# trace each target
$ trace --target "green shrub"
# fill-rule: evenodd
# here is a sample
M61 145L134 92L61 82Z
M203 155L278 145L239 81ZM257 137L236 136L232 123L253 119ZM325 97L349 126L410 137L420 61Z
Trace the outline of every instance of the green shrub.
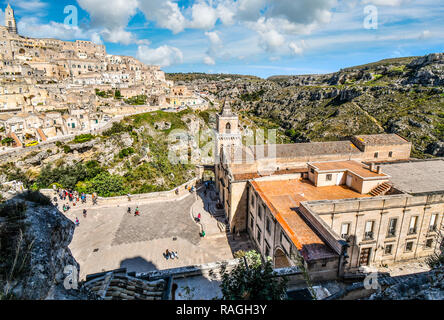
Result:
M77 143L84 143L90 141L94 139L94 136L90 134L83 134L75 137L74 142Z
M147 103L147 96L145 95L137 95L139 96L132 97L128 99L125 100L125 104L126 103L130 105L146 105Z
M105 197L116 196L121 195L126 193L124 186L124 179L117 175L112 175L107 172L103 172L90 181L90 189L88 193L96 192L100 196Z
M129 156L130 155L135 153L135 152L134 148L130 147L129 148L123 149L119 152L119 158L122 159Z
M106 137L108 137L121 133L128 132L132 132L133 128L132 126L128 125L126 125L122 122L114 122L109 130L105 131L102 135Z

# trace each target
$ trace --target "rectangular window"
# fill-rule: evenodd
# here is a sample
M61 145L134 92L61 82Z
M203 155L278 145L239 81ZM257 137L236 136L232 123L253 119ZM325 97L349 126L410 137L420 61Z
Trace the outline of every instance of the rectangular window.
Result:
M393 152L391 150L389 153L389 157L393 157Z
M268 243L267 242L266 240L265 243L265 257L270 257L270 247Z
M259 206L258 215L259 219L263 220L262 219L263 214L265 211L265 207L263 206Z
M266 229L268 234L271 234L271 223L269 218L267 216L266 223Z
M329 181L333 180L332 179L332 174L327 174L326 176L326 180Z
M350 223L343 223L341 227L341 237L345 239L349 235Z
M432 214L429 227L429 231L434 232L432 231L436 231L437 222L438 214Z
M315 171L312 167L311 170L310 170L313 175L315 172Z
M251 206L254 207L255 199L255 198L254 194L251 194Z
M411 252L413 249L413 241L408 242L406 243L406 247L405 251L407 252Z
M433 243L433 239L428 239L427 238L425 247L429 249L432 248Z
M391 244L389 244L385 246L385 251L384 251L386 255L388 255L392 254L393 245Z
M257 240L260 244L261 240L261 235L262 237L261 232L261 231L258 225L257 227Z
M397 218L392 218L391 220L390 218L389 224L388 233L387 237L394 237L396 236L396 232Z
M378 158L379 157L379 153L377 152L375 153L374 154L374 158Z
M373 239L373 235L374 221L367 221L365 227L365 238L366 240L370 240Z
M250 227L252 231L254 227L254 220L253 216L250 215Z
M407 234L416 234L416 230L417 222L418 217L416 216L412 216L414 217L411 217L409 229L409 233Z

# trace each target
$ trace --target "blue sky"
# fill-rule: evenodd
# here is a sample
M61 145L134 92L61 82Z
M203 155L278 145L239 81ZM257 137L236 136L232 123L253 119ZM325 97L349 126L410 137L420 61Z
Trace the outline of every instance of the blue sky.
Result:
M15 10L20 34L32 37L51 37L67 40L84 39L105 44L109 53L135 56L146 63L161 65L166 72L195 72L248 74L266 77L273 75L325 73L334 72L342 68L371 62L386 58L419 55L444 51L444 5L441 0L241 0L55 0L9 0ZM67 19L75 6L78 19ZM0 17L3 21L3 13L8 1L0 0L3 5Z

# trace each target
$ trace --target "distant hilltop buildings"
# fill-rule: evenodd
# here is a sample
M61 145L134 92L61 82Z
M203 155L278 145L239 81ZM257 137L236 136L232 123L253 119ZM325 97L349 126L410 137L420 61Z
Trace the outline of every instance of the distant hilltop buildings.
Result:
M147 65L132 57L107 54L105 46L88 41L78 40L73 42L54 39L36 39L20 36L13 10L9 4L5 10L5 26L0 26L0 139L12 138L14 142L11 146L21 146L68 134L74 134L103 127L105 120L118 115L125 115L156 110L168 107L203 106L205 101L183 87L174 88L174 82L165 80L165 73L157 66ZM57 117L53 112L60 113ZM180 96L180 92L187 93Z

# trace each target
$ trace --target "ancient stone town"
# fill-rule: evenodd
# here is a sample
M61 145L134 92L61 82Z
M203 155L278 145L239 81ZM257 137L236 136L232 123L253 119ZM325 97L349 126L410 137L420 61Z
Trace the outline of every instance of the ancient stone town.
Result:
M9 4L5 10L5 26L0 27L0 112L2 205L0 210L1 260L0 297L5 299L122 300L204 300L246 297L299 300L406 299L443 299L444 159L432 154L422 158L411 137L392 131L344 135L340 138L313 141L289 131L254 121L261 112L248 112L256 99L251 92L220 95L216 91L225 92L231 81L201 83L169 80L159 66L147 65L132 57L108 54L105 46L86 41L29 38L20 35L12 8ZM213 131L213 144L206 158L202 151L192 164L171 164L168 152L175 150L175 129L198 135L202 129ZM264 297L257 292L227 294L233 270L248 272L266 264L279 293ZM185 138L186 151L204 147L204 142ZM265 128L264 145L248 138ZM12 259L2 257L14 257L26 267L17 271ZM338 93L336 101L355 98ZM242 91L241 79L230 79Z

